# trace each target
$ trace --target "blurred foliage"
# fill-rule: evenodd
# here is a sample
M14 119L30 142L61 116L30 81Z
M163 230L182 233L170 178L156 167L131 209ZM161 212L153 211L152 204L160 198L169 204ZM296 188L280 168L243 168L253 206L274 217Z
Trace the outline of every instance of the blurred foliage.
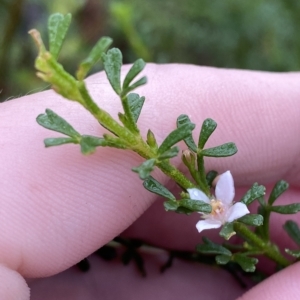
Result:
M72 12L73 22L60 58L68 71L75 72L77 65L99 38L105 34L114 38L114 45L122 50L125 62L131 62L139 57L159 63L175 62L222 67L252 69L275 71L292 71L300 69L300 40L297 33L300 27L300 0L254 0L248 1L226 0L213 1L209 0L176 0L153 0L149 1L137 0L71 0L67 1L55 0L49 1L27 0L0 0L0 88L2 101L39 90L47 88L36 78L33 66L36 50L27 33L33 27L38 28L45 36L47 17L54 12Z

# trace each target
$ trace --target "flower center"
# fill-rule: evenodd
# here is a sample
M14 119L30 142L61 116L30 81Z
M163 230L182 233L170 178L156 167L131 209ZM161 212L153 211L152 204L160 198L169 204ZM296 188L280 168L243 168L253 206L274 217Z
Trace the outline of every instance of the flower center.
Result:
M214 199L213 198L210 202L210 204L212 208L211 216L212 215L214 216L222 214L224 212L224 208L223 204L220 200Z

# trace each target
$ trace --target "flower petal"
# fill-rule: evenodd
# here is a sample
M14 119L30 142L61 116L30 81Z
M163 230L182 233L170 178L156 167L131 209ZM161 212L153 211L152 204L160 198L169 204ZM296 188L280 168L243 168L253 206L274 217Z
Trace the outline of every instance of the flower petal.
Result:
M200 190L196 188L190 188L192 189L187 189L188 192L191 199L194 200L201 200L206 203L210 203L210 200L205 193Z
M200 220L196 225L196 227L199 233L204 230L209 229L218 228L222 226L222 222L218 220L210 219L206 219L204 220Z
M235 195L235 191L233 178L230 171L228 171L220 175L219 179L217 182L215 190L215 194L217 199L228 205L232 203L233 200Z
M239 203L235 203L232 207L229 208L227 215L227 222L231 222L249 213L251 213L250 212L247 207L244 203L238 202Z

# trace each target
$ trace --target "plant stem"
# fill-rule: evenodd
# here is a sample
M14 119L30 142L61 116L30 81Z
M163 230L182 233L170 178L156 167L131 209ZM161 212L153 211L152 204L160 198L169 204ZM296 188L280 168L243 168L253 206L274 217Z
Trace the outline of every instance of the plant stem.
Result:
M156 165L160 170L170 178L174 180L178 185L185 189L191 188L196 186L189 180L188 180L186 176L167 160L157 162ZM156 153L153 152L153 151L148 145L142 138L143 137L139 136L139 141L136 146L132 147L131 149L142 157L146 159L156 158Z
M142 138L139 134L135 134L131 133L128 129L123 127L112 118L107 112L103 110L93 101L88 92L83 82L79 86L81 94L84 99L85 103L85 108L98 120L101 125L111 131L129 145L129 148L141 156L146 159L156 158L156 155ZM195 186L191 181L187 179L185 175L174 166L168 161L157 162L156 166L161 169L162 172L172 179L178 184L185 189L194 187Z
M157 164L157 168L158 166L164 174L171 178L179 185L183 188L186 189L195 187L195 183L194 185L190 180L189 181L183 173L179 171L176 167L172 165L167 161L164 161Z
M210 189L208 185L206 183L206 177L204 163L204 159L202 155L197 154L197 163L198 171L200 175L200 182L201 184L199 186L202 191L208 196L210 196Z
M238 234L244 238L252 245L259 249L269 258L274 261L278 264L284 267L288 266L292 263L283 256L275 245L265 241L260 238L248 228L248 227L241 223L235 221L234 225L234 229L236 232Z
M270 217L271 211L269 209L268 205L264 207L265 212L263 217L264 219L264 221L262 227L262 231L263 237L264 237L266 241L268 241L270 240L269 227Z

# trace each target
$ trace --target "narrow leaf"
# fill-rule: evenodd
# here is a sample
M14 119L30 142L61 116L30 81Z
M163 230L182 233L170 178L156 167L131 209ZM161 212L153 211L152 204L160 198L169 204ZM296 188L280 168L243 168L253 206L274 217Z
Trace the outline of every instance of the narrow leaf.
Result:
M254 226L259 226L263 225L263 220L264 220L262 215L258 214L248 214L238 219L238 221L247 225Z
M127 101L129 108L132 114L133 118L135 122L136 123L140 115L145 99L145 97L140 97L138 94L132 93L128 95L124 101Z
M269 205L272 205L280 195L288 189L289 185L288 183L283 180L279 180L281 181L277 182L273 189L271 193L268 201Z
M143 162L140 166L133 168L132 167L132 172L133 171L139 174L139 177L143 180L144 180L151 175L150 174L153 170L154 169L156 160L154 159L150 159Z
M60 137L58 138L48 138L44 140L45 147L49 147L61 145L71 143L78 143L78 140L73 138L65 137Z
M197 245L196 248L197 252L203 253L206 254L211 254L222 255L231 256L232 254L228 249L218 244L216 244L209 240L209 239L205 237L201 238L203 239L204 244Z
M120 73L122 64L122 54L120 50L116 48L112 48L105 54L104 52L102 55L102 59L104 64L104 68L108 79L112 87L117 94L120 95L121 93Z
M285 249L285 252L292 256L296 258L300 258L300 250L295 250Z
M126 109L126 114L118 113L118 116L123 125L132 132L136 133L139 132L139 131L136 124L133 119L133 117L131 113L128 108L128 106L123 106L124 108L124 112Z
M245 272L254 272L256 268L255 266L258 262L258 259L250 257L248 257L242 254L236 253L238 254L234 254L233 259L233 261L237 262Z
M143 183L143 186L149 191L156 194L168 199L172 200L176 200L175 196L165 187L151 176L147 177ZM177 206L176 209L178 206L177 204Z
M40 114L36 119L38 124L48 129L58 132L62 133L71 137L76 138L80 137L80 134L66 121L51 110L50 109L46 109L46 114Z
M189 149L196 153L197 151L197 147L192 136L193 135L191 135L184 139L184 141ZM178 128L183 125L188 124L192 124L188 116L186 115L180 115L177 119L177 126Z
M259 198L264 196L266 188L263 186L256 183L254 183L250 190L248 190L246 194L245 194L241 200L241 202L247 205L251 204L254 200L259 199Z
M209 118L205 120L204 121L201 128L198 145L199 149L203 149L207 141L216 128L217 127L217 123L213 120Z
M288 234L293 241L299 246L300 246L300 231L299 227L297 223L291 220L287 220L283 227L284 229Z
M217 264L224 265L228 263L231 259L231 256L225 255L217 255L215 258Z
M161 145L158 150L158 154L162 154L163 153L169 149L174 145L180 141L185 139L186 138L191 135L192 131L195 127L195 124L191 123L189 123L181 126L175 130L170 133L166 138Z
M179 152L179 148L176 146L175 146L171 148L165 152L160 155L159 155L158 159L160 160L169 159L177 156Z
M225 224L224 224L220 232L219 231L219 235L227 240L229 240L232 236L236 234L236 232L235 232L233 227L233 223L227 223Z
M92 49L88 56L80 65L77 72L77 76L78 80L83 80L92 67L101 59L103 53L105 53L112 43L112 39L108 37L102 37L96 44Z
M229 143L224 144L216 147L205 149L201 151L201 155L211 157L226 157L234 155L237 151L236 145L233 143L229 142Z
M179 214L184 214L189 215L193 213L194 211L191 210L182 206L180 208L179 206L175 212Z
M96 147L101 146L108 146L108 142L103 138L87 135L82 135L80 140L81 152L86 155L93 153L96 149Z
M140 59L136 60L130 69L128 73L127 73L123 83L123 90L129 87L129 85L132 81L144 68L146 64L145 63L143 59Z
M119 138L108 134L104 134L103 137L107 143L107 146L122 149L127 149L127 145L124 142L124 141Z
M180 207L184 207L192 211L196 212L211 213L212 209L211 205L207 203L203 202L205 201L187 199L183 199L179 201L178 202Z
M218 174L219 173L213 170L212 170L210 171L206 174L206 181L208 185L209 186L211 187L214 180L217 176Z
M147 83L147 76L146 78L145 76L141 78L135 82L130 86L122 91L122 96L126 95L126 94L140 86L141 86Z
M67 32L71 22L71 15L70 13L65 15L63 15L59 13L55 13L50 16L48 20L49 45L50 52L55 59L58 57L60 51Z
M300 211L300 203L296 203L287 205L279 206L271 206L270 209L271 211L282 214L294 214Z
M172 200L168 201L165 201L164 203L164 207L166 211L176 211L178 207L178 205L177 201L173 201Z

